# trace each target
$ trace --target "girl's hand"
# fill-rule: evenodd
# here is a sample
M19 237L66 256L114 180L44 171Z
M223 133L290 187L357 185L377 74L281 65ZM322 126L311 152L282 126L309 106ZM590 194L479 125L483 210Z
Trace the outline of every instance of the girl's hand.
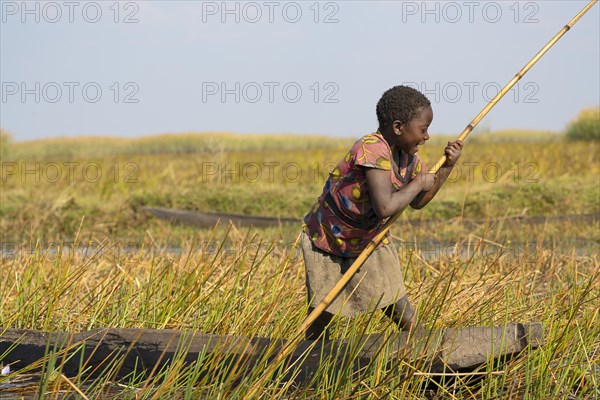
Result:
M449 141L445 149L446 161L447 166L453 167L460 156L463 145L462 141L457 140L455 141Z

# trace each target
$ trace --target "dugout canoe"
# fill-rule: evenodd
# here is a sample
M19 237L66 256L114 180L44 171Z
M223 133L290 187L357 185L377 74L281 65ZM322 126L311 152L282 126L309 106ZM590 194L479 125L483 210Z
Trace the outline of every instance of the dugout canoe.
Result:
M62 373L68 376L76 376L82 367L94 374L102 374L105 367L114 365L113 361L120 360L121 366L113 372L117 378L126 376L134 371L138 374L150 371L156 367L160 368L178 359L185 364L197 362L205 375L236 374L241 378L253 371L255 367L264 368L265 362L274 359L278 351L285 342L277 339L205 334L192 331L147 329L98 329L74 334L65 332L48 332L0 328L0 364L10 364L12 372L27 367L40 370L41 361L50 351L62 361ZM418 335L401 332L391 337L379 333L329 342L317 341L302 341L286 361L297 363L295 369L288 371L289 378L299 383L308 381L318 369L324 359L332 360L337 366L351 362L355 374L375 360L383 345L390 356L387 360L405 360L412 363L417 370L433 372L472 371L488 363L495 365L522 352L537 348L543 343L543 331L540 323L509 323L504 326L453 328L425 331ZM215 359L219 361L219 371L210 371Z
M214 227L217 222L224 224L232 223L237 226L242 227L254 226L255 227L261 227L278 226L282 224L295 224L300 225L301 219L246 215L226 213L214 213L184 210L164 208L141 207L142 211L149 213L158 218L166 220L172 223L188 225L203 228L207 228Z
M301 219L283 217L257 216L227 213L216 213L176 209L149 207L142 207L141 210L158 218L177 224L181 224L203 228L212 228L218 222L226 224L230 222L238 226L246 227L248 226L261 227L278 226L282 224L301 224ZM446 223L455 221L464 225L475 226L494 223L512 224L518 226L525 224L540 224L550 222L561 222L565 221L595 223L600 222L600 213L594 213L551 216L531 216L520 214L500 218L474 219L455 218L445 220ZM422 226L441 222L437 219L419 219L415 220L404 220L398 223L408 223L414 226Z

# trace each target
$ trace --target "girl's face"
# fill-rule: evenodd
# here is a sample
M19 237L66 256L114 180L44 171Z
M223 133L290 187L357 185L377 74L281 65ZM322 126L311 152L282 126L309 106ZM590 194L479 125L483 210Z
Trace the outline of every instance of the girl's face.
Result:
M396 146L400 148L406 154L414 155L418 150L419 146L424 144L429 138L428 129L433 119L433 112L430 106L421 108L409 123L402 124L398 121L394 121L394 133L397 135Z

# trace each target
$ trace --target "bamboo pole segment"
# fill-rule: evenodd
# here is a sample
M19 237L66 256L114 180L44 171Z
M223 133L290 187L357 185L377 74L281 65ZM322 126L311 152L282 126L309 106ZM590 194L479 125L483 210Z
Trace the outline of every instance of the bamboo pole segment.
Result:
M325 297L306 318L299 329L299 332L304 332L334 300L364 262L383 239L392 225L399 217L403 213L407 206L406 206L395 215L389 218L380 231L365 248L350 267L343 275L338 282ZM599 0L591 0L577 15L554 36L498 93L463 130L457 139L463 141L481 120L500 100L529 70L582 16ZM436 173L442 166L446 160L445 154L430 169L429 173Z
M311 313L306 317L293 339L280 349L274 363L270 364L276 366L286 357L290 354L303 337L306 330L332 302L339 294L343 288L350 280L356 272L385 236L392 225L398 218L406 208L406 206L395 215L389 218L380 231L365 248L335 286L330 291ZM591 0L577 15L554 36L504 87L481 111L462 132L457 139L463 141L474 128L481 120L499 101L526 73L582 16L598 2L598 0ZM442 166L446 160L446 156L442 156L430 169L429 173L436 173ZM259 380L261 381L269 375L265 372Z

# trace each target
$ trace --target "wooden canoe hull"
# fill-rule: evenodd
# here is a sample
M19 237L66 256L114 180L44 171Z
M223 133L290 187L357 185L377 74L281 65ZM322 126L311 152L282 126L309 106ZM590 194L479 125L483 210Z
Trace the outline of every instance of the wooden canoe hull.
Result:
M295 224L300 226L301 222L300 219L258 216L224 213L212 213L195 211L161 208L143 207L142 210L153 215L158 218L166 220L172 223L192 226L200 228L209 228L213 227L219 222L227 226L230 222L239 227L262 227L279 226L282 224Z
M62 332L52 333L28 330L0 329L0 364L10 364L13 371L39 363L50 351L59 355L59 360L63 359L62 372L68 376L78 375L82 361L85 369L99 375L112 361L119 360L121 364L114 377L123 377L134 371L139 374L178 360L186 364L196 362L214 365L214 360L219 360L220 373L231 373L230 369L240 376L250 373L257 365L264 366L265 362L274 358L281 346L285 344L283 340L222 335L213 335L189 331L145 329L100 329L73 334ZM368 365L376 356L382 345L387 346L388 351L393 351L396 359L419 360L418 369L435 372L473 370L484 364L516 355L524 350L537 348L543 341L542 325L538 323L509 323L505 326L485 327L450 328L423 332L421 336L410 336L404 331L392 337L376 334L327 342L302 341L290 356L288 361L297 362L298 366L292 378L299 382L307 381L317 370L324 357L339 363L353 362L355 372ZM69 354L69 358L62 358L62 354Z

